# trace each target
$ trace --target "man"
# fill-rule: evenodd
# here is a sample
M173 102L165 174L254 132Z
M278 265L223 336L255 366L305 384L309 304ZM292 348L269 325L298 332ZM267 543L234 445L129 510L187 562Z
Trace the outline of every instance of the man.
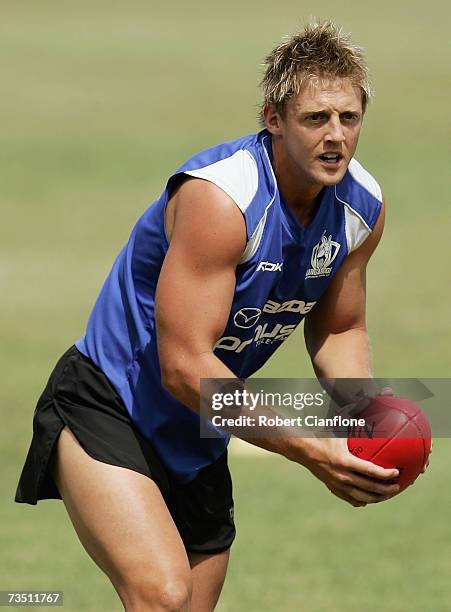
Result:
M214 147L191 158L170 178L161 197L143 214L116 260L89 319L86 335L59 360L35 412L33 439L15 499L32 504L43 498L62 498L83 546L112 582L126 610L212 610L221 592L234 533L231 485L226 452L228 437L200 438L199 414L200 379L246 378L259 369L304 318L306 345L319 378L371 378L370 352L365 322L365 268L382 235L385 207L378 183L353 159L370 93L366 66L359 49L331 23L313 25L279 45L266 59L262 116L265 128L258 134ZM335 494L355 507L378 502L395 495L399 486L390 482L397 474L350 455L345 440L291 437L282 435L248 441L305 466Z

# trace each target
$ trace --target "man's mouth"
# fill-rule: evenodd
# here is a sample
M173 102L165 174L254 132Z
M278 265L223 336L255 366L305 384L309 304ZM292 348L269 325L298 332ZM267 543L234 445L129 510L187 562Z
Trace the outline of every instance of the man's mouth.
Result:
M338 164L343 159L343 155L339 153L325 153L318 156L321 161L327 164L334 165L334 164Z

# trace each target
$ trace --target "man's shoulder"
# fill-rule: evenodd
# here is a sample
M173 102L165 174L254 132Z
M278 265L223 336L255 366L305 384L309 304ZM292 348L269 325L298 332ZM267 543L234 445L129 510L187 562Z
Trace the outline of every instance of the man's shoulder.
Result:
M355 159L353 158L349 164L348 168L343 178L335 187L336 198L346 207L351 209L360 216L372 227L379 214L381 205L383 200L381 187L374 177Z
M370 172L369 172L354 158L352 158L348 168L349 175L355 183L363 189L372 197L382 203L382 191L378 182Z
M179 167L178 172L185 172L198 169L222 162L226 162L232 158L235 159L245 154L249 157L255 157L257 154L256 150L258 146L258 134L252 134L232 140L223 142L204 149L196 153L189 158Z
M219 144L204 150L191 157L177 170L177 174L185 174L212 182L218 186L232 198L244 213L254 201L258 193L266 199L261 192L269 189L268 181L264 180L265 171L264 148L262 144L260 134L252 134L241 138Z
M348 245L348 251L350 252L358 248L371 233L375 226L380 214L383 200L381 187L377 181L356 159L352 159L342 180L335 187L336 199L340 202L344 209L346 237Z

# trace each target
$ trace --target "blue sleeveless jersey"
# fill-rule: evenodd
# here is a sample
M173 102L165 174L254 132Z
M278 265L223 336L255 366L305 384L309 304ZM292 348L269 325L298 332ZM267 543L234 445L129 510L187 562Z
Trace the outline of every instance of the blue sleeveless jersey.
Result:
M77 348L103 370L122 399L134 423L151 442L168 470L184 482L195 477L199 469L216 460L225 450L229 438L200 438L200 416L183 405L162 387L156 337L155 310L155 293L161 267L169 245L164 230L165 209L178 177L182 173L212 181L230 196L243 213L246 226L247 244L236 271L236 287L230 314L222 336L215 345L215 355L239 377L244 379L257 371L289 336L321 297L346 256L367 238L378 219L382 199L379 185L356 160L352 160L342 181L335 186L325 187L313 220L306 229L300 226L279 193L271 162L271 136L265 129L259 133L213 147L192 157L171 176L163 193L144 213L136 224L126 245L120 252L102 289L88 321L86 335L75 343Z

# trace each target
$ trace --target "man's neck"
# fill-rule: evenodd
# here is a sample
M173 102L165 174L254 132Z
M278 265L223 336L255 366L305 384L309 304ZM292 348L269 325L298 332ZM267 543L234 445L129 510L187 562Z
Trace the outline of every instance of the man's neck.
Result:
M272 149L273 167L279 190L284 200L300 224L305 227L309 224L313 217L320 200L320 195L323 189L320 185L308 183L302 180L302 177L297 176L290 164L288 159L284 159L283 154L277 150L277 144L275 147L273 140Z

